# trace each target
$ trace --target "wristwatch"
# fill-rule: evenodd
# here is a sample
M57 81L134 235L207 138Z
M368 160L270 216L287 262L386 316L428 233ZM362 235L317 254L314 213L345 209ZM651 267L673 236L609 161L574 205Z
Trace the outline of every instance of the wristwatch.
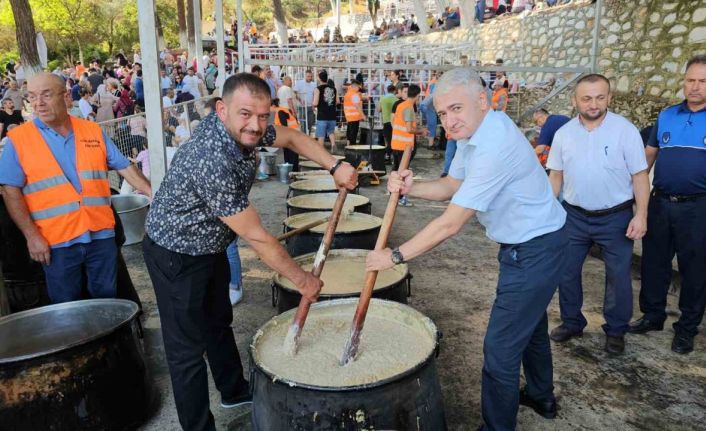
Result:
M400 251L399 248L395 248L392 252L391 259L394 264L401 264L405 262L404 257Z

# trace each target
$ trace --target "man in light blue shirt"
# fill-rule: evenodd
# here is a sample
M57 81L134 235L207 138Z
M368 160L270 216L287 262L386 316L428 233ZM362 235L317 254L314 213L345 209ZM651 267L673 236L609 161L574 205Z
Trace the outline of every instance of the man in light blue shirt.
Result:
M431 182L413 183L411 171L392 172L388 184L388 191L425 199L451 202L443 214L431 222L414 237L394 250L388 249L370 252L367 259L367 270L383 270L423 254L455 234L475 215L486 230L487 237L501 244L499 254L500 271L496 299L492 309L485 340L482 391L483 430L515 431L518 404L528 405L545 418L555 418L556 403L553 393L553 372L546 309L556 289L568 240L563 228L566 214L554 197L547 177L539 163L530 144L506 114L492 111L479 76L473 69L461 68L446 72L435 87L434 106L450 139L458 140L458 148L448 176ZM522 363L528 385L519 390L520 367Z
M581 274L584 261L592 245L597 243L603 251L606 275L603 313L606 323L602 326L606 335L605 350L612 354L623 354L625 347L624 335L627 331L633 308L631 272L633 241L644 236L647 226L647 207L649 196L649 183L645 153L638 129L623 117L608 111L610 100L610 82L603 75L591 74L583 77L577 82L572 99L579 115L560 128L555 135L547 163L554 192L558 196L563 184L564 207L567 212L567 231L570 238L565 267L559 288L562 324L552 331L550 339L561 343L581 334L588 323L581 311L583 300ZM633 202L637 209L633 215Z
M89 293L93 297L115 297L117 252L113 229L88 230L67 241L50 245L37 226L28 209L25 196L34 192L26 188L27 178L16 149L24 143L9 140L0 159L0 184L8 213L27 239L28 251L33 259L43 264L49 296L53 304L80 299L83 274L85 270ZM36 116L31 125L36 127L63 174L64 178L79 195L83 191L77 167L77 153L72 120L67 111L69 96L61 77L43 72L30 79L28 87L30 103ZM132 185L147 195L151 194L151 187L148 181L119 151L108 137L103 134L108 169L116 170ZM107 172L100 174L107 176Z

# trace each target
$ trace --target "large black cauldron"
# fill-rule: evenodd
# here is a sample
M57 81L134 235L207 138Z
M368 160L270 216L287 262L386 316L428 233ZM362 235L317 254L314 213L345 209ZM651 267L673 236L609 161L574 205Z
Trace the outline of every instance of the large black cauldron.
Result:
M15 431L133 430L144 422L154 405L155 396L150 376L146 367L144 353L138 336L137 305L131 301L114 299L95 299L52 305L14 314L0 319L0 428Z

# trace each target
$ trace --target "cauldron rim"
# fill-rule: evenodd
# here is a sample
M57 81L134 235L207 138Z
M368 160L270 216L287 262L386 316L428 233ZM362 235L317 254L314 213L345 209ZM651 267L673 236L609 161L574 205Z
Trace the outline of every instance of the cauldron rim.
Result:
M402 282L409 277L409 265L405 263L396 266L401 266L404 270L401 278L397 281L388 285L373 289L376 292L383 292L394 287L399 283ZM328 254L329 258L346 253L349 253L353 255L365 253L368 253L372 250L360 249L331 249ZM286 286L281 283L281 276L277 273L275 273L272 278L272 282L278 287L284 290L294 293L299 293L296 289L292 289ZM322 293L320 294L328 298L339 299L344 299L349 298L358 292L338 293ZM315 256L316 252L307 253L293 258L298 264L300 260L311 258L312 261Z
M298 208L319 211L325 211L328 209L330 212L330 208L314 208L301 206L302 204L296 201L311 199L313 195L315 197L318 195L324 195L331 198L335 201L335 199L338 195L338 193L328 192L324 193L317 193L300 195L291 197L292 198L287 199L287 206ZM358 203L354 203L354 206L359 206L366 205L370 203L370 199L364 195L349 193L345 199L360 200L362 201Z
M16 363L47 356L69 350L75 347L87 344L95 340L106 337L132 322L139 313L139 308L137 304L129 300L113 298L105 298L101 299L90 299L54 304L14 313L0 318L0 326L10 322L56 310L84 307L88 307L94 305L115 305L120 304L131 308L130 312L125 314L128 316L124 318L110 327L99 331L94 334L79 339L59 346L36 352L17 356L7 357L0 357L0 365L4 365Z
M382 218L370 214L357 212L354 212L347 216L352 217L358 217L374 219L379 222L376 226L372 226L368 228L353 230L340 230L338 225L335 234L339 235L342 234L359 234L380 229L382 224ZM309 212L295 214L285 218L283 224L286 229L296 229L296 227L290 225L288 221L295 218L310 218L312 222L325 217L330 216L332 211L311 211ZM325 232L317 231L318 226L311 229L305 232L314 235L319 235L323 236Z
M376 150L384 150L385 146L374 144L376 145L370 145L365 144L361 145L349 145L345 147L344 146L344 150L358 151L371 150L369 149Z
M275 375L265 368L256 360L255 349L255 341L261 334L261 328L270 323L270 320L261 326L251 340L249 347L249 351L251 366L263 373L275 384L290 387L300 388L313 391L326 392L352 392L361 391L384 386L399 381L425 367L434 360L438 356L440 335L438 328L432 319L410 306L392 301L375 298L371 298L371 303L377 302L394 306L407 308L421 317L426 320L431 327L434 338L434 346L427 355L426 358L403 372L397 374L375 382L351 386L321 386L292 381ZM319 302L312 305L314 307L334 306L340 304L348 302L353 303L357 303L359 298L343 298L329 301ZM287 315L293 316L298 309L294 308L283 313L276 317ZM343 345L341 351L343 354Z

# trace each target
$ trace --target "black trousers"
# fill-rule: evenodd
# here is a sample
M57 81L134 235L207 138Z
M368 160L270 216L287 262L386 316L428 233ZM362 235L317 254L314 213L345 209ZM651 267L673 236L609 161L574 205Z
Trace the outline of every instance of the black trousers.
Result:
M356 145L358 132L359 130L359 125L360 121L353 121L351 122L347 122L347 129L346 136L349 144L347 145Z
M285 162L293 165L293 167L292 171L294 172L298 172L299 170L299 154L291 150L285 148L284 151L284 160Z
M405 151L402 151L392 150L393 164L393 169L394 171L398 171L404 152ZM413 160L416 153L416 145L413 149L410 160L410 167L411 165L411 161Z
M706 304L706 197L684 202L671 202L667 197L657 196L653 192L648 205L648 231L642 241L643 251L641 270L642 285L640 293L640 309L650 321L665 322L667 297L672 275L672 259L676 256L682 283L679 299L680 318L673 324L674 332L694 337L703 318Z
M243 370L232 329L232 308L228 297L229 267L225 251L217 254L200 256L191 256L170 251L160 246L146 236L142 244L145 261L155 292L159 311L166 358L168 363L179 421L183 429L188 431L215 430L214 418L209 409L209 396L206 365L202 354L206 353L215 384L224 399L248 392L248 384L243 375Z
M392 126L391 122L388 122L383 124L383 133L385 145L385 153L388 157L391 156L392 152L391 146L392 134Z

